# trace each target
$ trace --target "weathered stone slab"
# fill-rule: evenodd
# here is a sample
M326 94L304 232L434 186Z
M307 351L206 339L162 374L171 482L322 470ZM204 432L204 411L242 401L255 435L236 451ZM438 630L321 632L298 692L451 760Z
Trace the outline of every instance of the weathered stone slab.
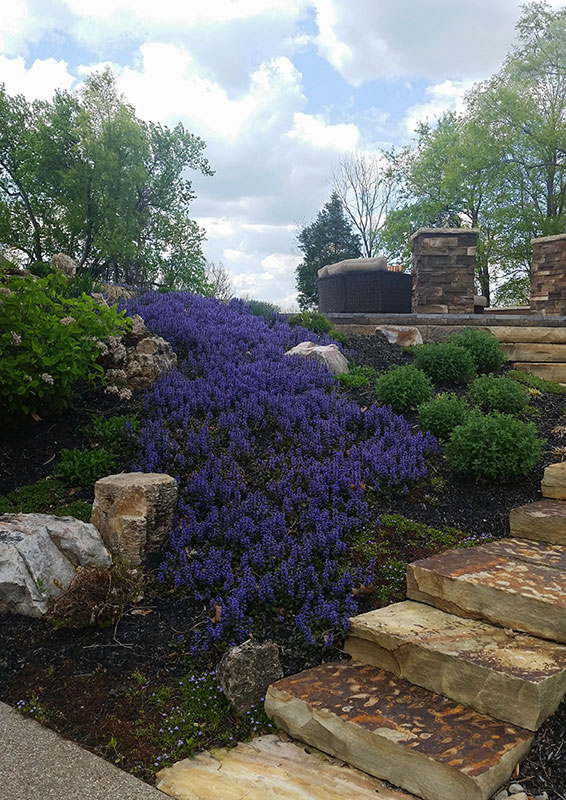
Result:
M543 497L551 499L562 500L566 500L566 462L560 462L550 465L545 468L541 485Z
M517 762L528 750L533 737L529 732L480 714L369 665L342 664L325 664L277 682L270 687L266 699L266 710L279 726L290 734L363 770L429 800L460 798L467 800L487 800L508 778Z
M344 650L357 660L390 671L396 675L479 711L534 731L558 707L566 690L566 646L527 635L510 635L502 628L476 620L461 618L424 604L405 601L352 618L350 632Z
M327 366L334 375L344 374L349 372L348 362L336 344L325 345L318 345L312 342L302 342L289 350L284 354L291 356L295 355L300 357L315 358Z
M511 510L509 519L512 536L562 545L566 545L566 502L559 500L548 498L541 501L534 502Z
M407 596L411 599L427 603L453 614L486 620L503 626L560 642L566 642L566 547L517 539L507 539L470 549L450 551L407 565Z
M414 326L378 326L375 330L375 334L381 334L386 338L389 343L396 344L403 346L412 346L424 343L422 335L418 328Z
M543 327L495 326L491 326L487 329L503 343L519 344L526 343L533 343L566 344L566 328L562 327Z
M195 759L186 759L157 773L158 789L179 800L355 800L416 800L416 798L387 787L382 782L313 749L310 753L293 742L283 742L277 735L259 737L248 744L241 743L231 750L217 749L195 755Z
M562 363L566 362L566 344L547 343L539 342L505 343L502 345L508 361L543 363Z
M535 376L560 383L566 383L566 363L522 362L513 362L513 368L519 370L529 372Z

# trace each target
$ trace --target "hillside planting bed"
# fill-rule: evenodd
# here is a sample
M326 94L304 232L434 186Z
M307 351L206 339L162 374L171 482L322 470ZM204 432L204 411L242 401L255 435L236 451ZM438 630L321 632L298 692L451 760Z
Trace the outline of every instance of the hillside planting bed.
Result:
M330 340L277 318L256 317L239 300L227 305L197 296L152 294L129 302L128 313L140 313L150 330L170 341L179 358L178 368L126 404L92 389L79 389L75 411L8 430L0 441L0 496L50 475L64 448L92 446L84 427L100 414L138 416L129 469L171 473L179 482L178 512L168 544L147 565L147 583L114 608L105 625L77 628L8 614L0 617L0 698L148 781L159 767L214 744L229 744L270 728L260 708L240 717L231 711L216 682L214 671L225 648L250 636L277 641L285 675L325 661L344 657L340 649L350 615L403 598L404 564L450 547L470 546L507 533L510 508L539 498L543 466L566 455L566 400L562 394L531 393L524 419L533 422L546 442L535 469L518 481L501 484L456 477L449 469L438 441L420 428L414 410L401 416L376 403L375 386L344 388L317 361L286 357L283 352L304 339L326 344ZM533 793L546 789L552 799L566 795L566 774L561 753L566 717L562 707L537 735L537 743L521 771L521 782ZM412 355L376 336L351 338L345 349L350 360L378 369L412 362ZM92 487L71 487L43 510L51 511L75 501L92 502Z

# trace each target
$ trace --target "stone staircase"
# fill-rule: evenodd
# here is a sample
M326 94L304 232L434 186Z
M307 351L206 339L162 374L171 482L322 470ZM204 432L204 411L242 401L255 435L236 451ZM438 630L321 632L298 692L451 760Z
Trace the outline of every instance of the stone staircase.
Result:
M365 796L361 787L384 799L407 797L380 784L347 783L375 777L426 800L489 800L509 779L518 761L528 752L535 731L560 703L566 691L566 463L548 466L542 485L544 500L511 511L511 538L464 550L451 551L409 565L407 572L407 601L354 617L345 647L353 661L318 666L270 685L265 706L279 728L293 737L368 774L342 770L343 784L335 784L337 763L327 762L292 767L302 750L288 742L289 750L277 750L275 745L255 745L254 770L238 773L229 765L245 758L251 745L240 745L229 756L210 756L208 790L195 790L198 758L163 771L159 788L182 800L208 800L327 797L346 800Z

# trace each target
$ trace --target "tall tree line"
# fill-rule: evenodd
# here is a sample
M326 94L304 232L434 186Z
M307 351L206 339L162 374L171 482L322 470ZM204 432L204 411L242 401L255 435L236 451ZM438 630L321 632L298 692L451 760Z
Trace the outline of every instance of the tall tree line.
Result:
M205 262L201 247L205 232L190 218L189 207L194 195L185 170L197 170L209 176L213 173L204 155L205 143L178 123L173 129L137 118L131 105L118 93L114 76L110 69L91 75L77 93L57 92L52 101L27 102L23 96L11 96L0 85L0 256L27 264L44 260L57 251L70 255L82 270L89 269L95 277L139 285L159 284L173 288L200 290L206 287Z

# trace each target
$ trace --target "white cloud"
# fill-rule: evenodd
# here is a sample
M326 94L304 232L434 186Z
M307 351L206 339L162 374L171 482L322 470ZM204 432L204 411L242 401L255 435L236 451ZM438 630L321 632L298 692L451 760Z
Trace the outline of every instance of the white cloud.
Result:
M518 16L519 0L473 0L455 7L452 0L437 0L433 3L413 0L350 0L313 0L316 9L319 31L317 43L320 54L352 85L357 86L374 79L395 77L462 78L479 74L486 75L498 68L504 55L513 41L513 26Z
M411 135L415 132L418 122L432 122L440 116L445 111L463 112L465 107L465 95L472 87L474 83L472 80L464 81L458 81L446 80L439 84L428 86L425 91L425 102L410 107L406 110L403 123L406 133Z
M351 123L330 125L319 116L308 115L297 111L294 115L294 128L288 133L289 138L299 139L306 143L318 148L331 149L338 151L351 151L360 145L360 132L356 125Z
M69 72L67 62L62 60L58 61L52 58L42 59L36 59L28 70L22 57L9 58L0 54L0 83L5 83L6 91L10 94L23 94L29 100L50 100L56 89L70 89L75 79Z

